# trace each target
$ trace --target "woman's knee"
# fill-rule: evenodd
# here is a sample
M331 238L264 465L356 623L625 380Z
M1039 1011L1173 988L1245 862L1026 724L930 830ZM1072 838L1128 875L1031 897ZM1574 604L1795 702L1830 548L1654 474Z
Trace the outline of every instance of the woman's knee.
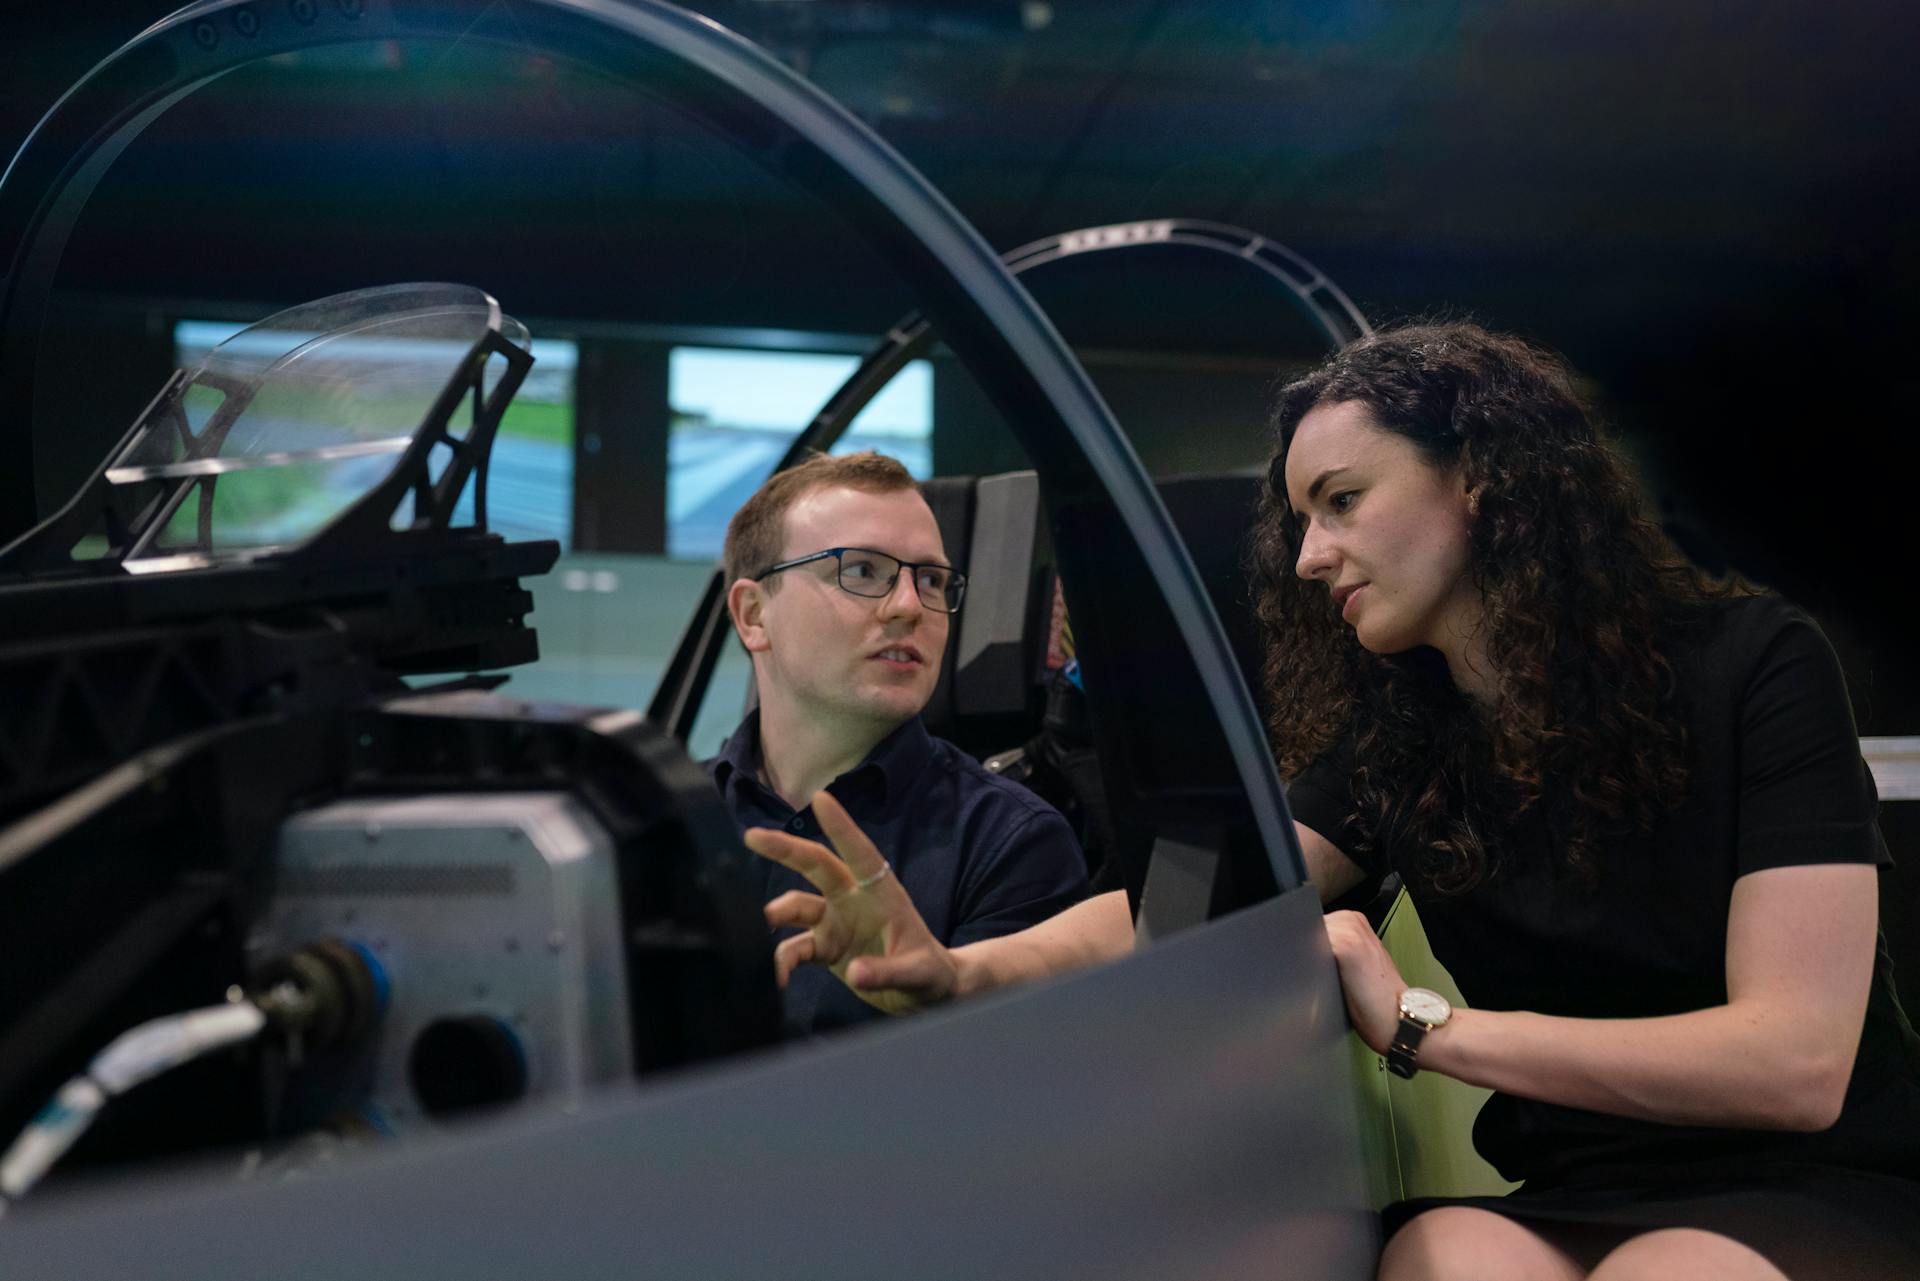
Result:
M1640 1234L1608 1253L1591 1275L1591 1281L1663 1281L1682 1276L1692 1281L1788 1281L1784 1273L1751 1248L1728 1237L1699 1229L1675 1228Z
M1417 1215L1388 1241L1378 1272L1379 1281L1579 1281L1583 1273L1571 1258L1540 1234L1503 1215L1471 1207L1445 1206Z

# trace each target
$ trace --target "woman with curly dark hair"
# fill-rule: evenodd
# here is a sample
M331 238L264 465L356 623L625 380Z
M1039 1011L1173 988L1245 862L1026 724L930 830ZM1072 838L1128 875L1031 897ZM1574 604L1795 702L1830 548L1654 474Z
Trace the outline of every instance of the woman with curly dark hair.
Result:
M1475 1124L1476 1148L1521 1189L1505 1197L1428 1200L1389 1207L1382 1279L1920 1277L1920 1044L1899 1005L1877 929L1877 866L1889 862L1837 661L1815 624L1779 598L1700 575L1642 512L1640 493L1557 357L1467 324L1404 327L1353 344L1283 390L1252 553L1275 749L1309 871L1327 903L1398 872L1416 903L1430 942L1473 1008L1407 985L1363 916L1335 911L1326 922L1355 1030L1399 1075L1435 1070L1494 1091ZM876 873L882 859L826 799L821 818L845 857L776 833L750 833L753 849L803 871L827 896L786 903L776 924L803 925L811 960L837 965L854 990L910 1004L938 1001L1125 952L1133 937L1124 893L1100 894L1027 931L951 950L934 944L903 894Z
M1643 515L1639 491L1555 359L1517 340L1455 325L1405 328L1357 345L1282 390L1274 414L1277 442L1251 543L1258 612L1267 640L1265 671L1275 755L1283 777L1294 778L1356 725L1358 827L1349 835L1370 849L1388 828L1419 850L1420 869L1439 891L1464 892L1488 877L1494 855L1476 832L1491 831L1496 816L1538 803L1546 775L1565 771L1569 781L1565 862L1587 875L1596 843L1606 827L1644 830L1686 790L1685 734L1674 707L1674 666L1649 638L1707 615L1706 603L1751 592L1709 580L1675 551L1657 524ZM1409 546L1381 549L1392 578L1363 587L1326 563L1327 540L1306 547L1313 499L1335 504L1321 528L1337 527L1364 495L1350 483L1319 494L1338 474L1322 477L1302 510L1289 499L1285 473L1303 419L1324 407L1317 419L1364 429L1340 441L1392 462L1418 458L1430 489L1446 476L1467 519L1456 527L1443 510L1399 509ZM1447 594L1461 646L1409 633L1388 592L1396 583Z
M1282 391L1254 553L1275 751L1323 898L1397 870L1417 904L1432 947L1474 1007L1458 1011L1404 982L1364 917L1336 912L1327 921L1355 1029L1399 1073L1431 1069L1495 1091L1475 1124L1475 1146L1521 1190L1507 1197L1404 1203L1390 1209L1381 1278L1920 1276L1920 1045L1899 1006L1877 934L1876 865L1889 861L1837 664L1818 628L1779 598L1705 579L1664 538L1560 361L1518 340L1458 324L1402 328L1355 344Z

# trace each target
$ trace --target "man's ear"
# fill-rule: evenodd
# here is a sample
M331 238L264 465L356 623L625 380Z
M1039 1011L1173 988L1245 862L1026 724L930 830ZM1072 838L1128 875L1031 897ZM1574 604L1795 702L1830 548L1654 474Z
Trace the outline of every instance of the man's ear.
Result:
M763 616L767 595L766 588L762 583L746 578L739 578L729 587L726 600L728 612L734 627L744 646L750 653L767 651L770 647Z

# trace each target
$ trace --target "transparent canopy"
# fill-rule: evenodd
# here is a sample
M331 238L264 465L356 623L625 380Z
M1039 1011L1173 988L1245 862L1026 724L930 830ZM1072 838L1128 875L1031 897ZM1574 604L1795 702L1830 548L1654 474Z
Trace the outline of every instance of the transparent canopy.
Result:
M384 286L337 295L288 309L230 336L188 370L105 474L114 486L206 476L212 489L210 519L202 518L195 503L185 502L146 553L263 551L304 540L386 478L447 390L462 377L476 348L492 331L522 350L530 348L528 331L479 288L439 283ZM495 357L483 372L482 395L490 395L506 363ZM471 414L471 405L460 404L455 418Z

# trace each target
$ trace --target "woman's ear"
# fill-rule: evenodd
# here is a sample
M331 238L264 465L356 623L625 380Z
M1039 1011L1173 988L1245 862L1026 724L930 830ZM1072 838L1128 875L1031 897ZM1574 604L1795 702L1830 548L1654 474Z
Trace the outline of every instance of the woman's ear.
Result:
M1470 517L1477 517L1479 511L1481 495L1484 489L1484 483L1468 486L1465 491L1468 513Z
M764 617L767 592L763 584L746 577L734 581L728 590L727 599L728 613L744 647L750 652L763 652L770 648Z

